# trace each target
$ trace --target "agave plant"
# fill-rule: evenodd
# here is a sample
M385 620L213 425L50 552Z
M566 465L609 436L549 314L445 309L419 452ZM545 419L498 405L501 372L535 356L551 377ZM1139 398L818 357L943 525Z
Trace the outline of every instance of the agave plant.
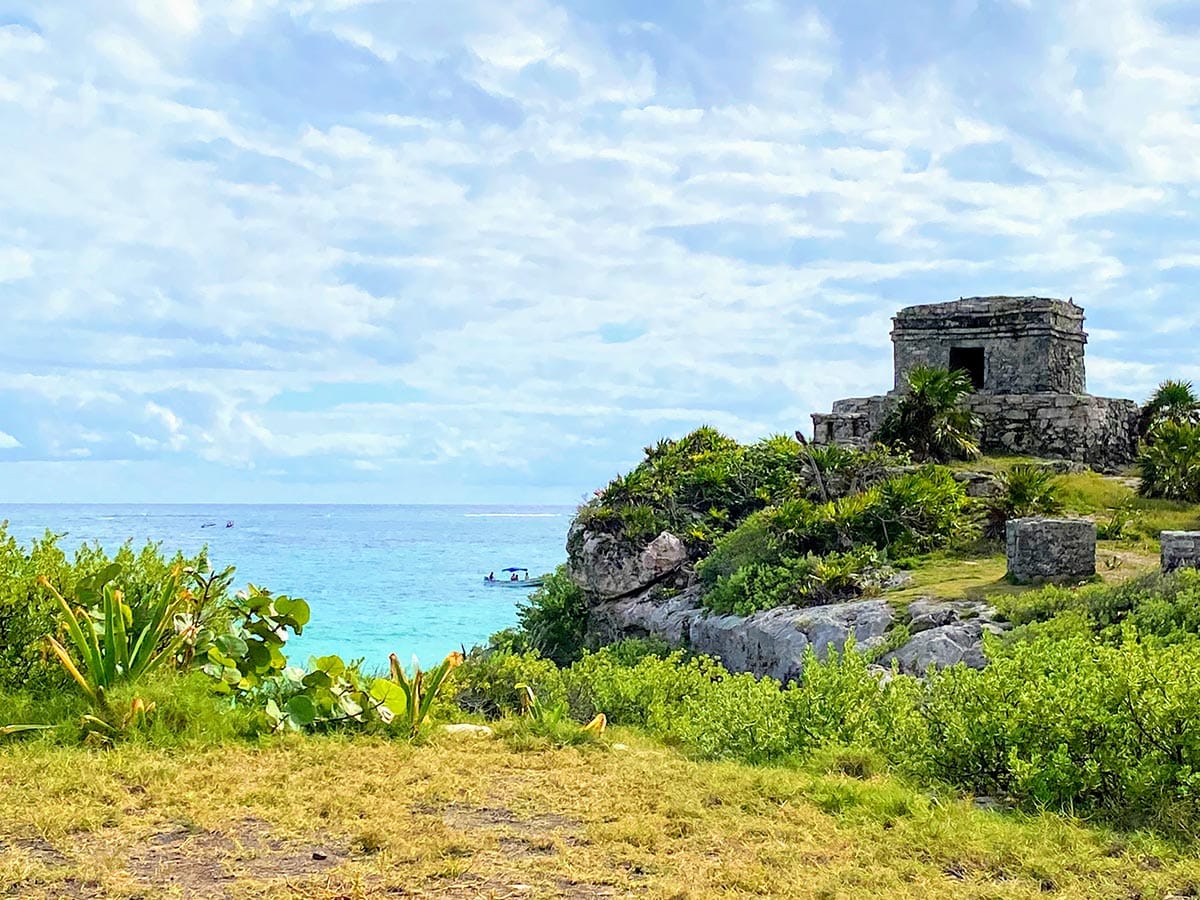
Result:
M1187 382L1176 380L1168 380L1161 383L1143 409L1141 422L1142 434L1149 437L1157 426L1169 422L1179 425L1200 425L1200 400L1194 391L1192 382Z
M425 672L414 661L414 672L410 677L394 653L389 656L390 679L376 679L371 688L371 697L382 704L391 713L392 721L399 720L405 731L411 736L416 736L426 721L436 699L452 670L463 663L463 653L450 653L440 664Z
M77 587L78 599L84 604L72 606L44 575L39 578L40 585L51 593L60 607L67 637L78 658L78 664L65 645L52 635L45 636L49 649L95 707L103 709L105 692L119 682L135 682L174 659L185 637L175 633L174 618L179 600L179 572L175 571L164 581L156 595L151 595L133 608L125 602L124 594L112 584L120 572L120 566L111 565Z
M886 418L876 437L882 444L906 448L916 459L945 462L953 458L974 458L980 451L977 435L981 427L980 420L964 403L974 389L970 376L965 372L918 366L909 373L906 392Z

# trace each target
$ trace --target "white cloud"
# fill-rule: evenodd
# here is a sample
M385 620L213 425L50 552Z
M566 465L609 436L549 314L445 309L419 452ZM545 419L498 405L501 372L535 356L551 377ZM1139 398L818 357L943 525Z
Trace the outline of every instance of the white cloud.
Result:
M30 277L34 271L32 255L26 251L19 248L0 246L0 283L14 281Z
M202 17L200 8L196 0L137 0L136 7L142 16L160 26L188 35L199 27Z
M14 449L22 446L21 442L11 435L6 432L0 431L0 450L7 449Z
M1187 361L1170 337L1195 331L1182 319L1156 349L1122 345L1122 334L1152 332L1182 296L1163 275L1196 264L1198 40L1163 29L1143 3L1009 10L1049 43L1000 51L991 78L1020 98L1003 104L978 83L978 63L943 53L924 66L856 56L835 18L764 2L710 10L702 22L646 8L654 23L609 22L600 8L585 17L540 0L497 5L455 0L443 9L310 0L228 3L130 1L82 28L56 6L41 30L0 28L0 130L9 137L0 226L0 415L13 406L63 443L23 436L31 459L90 448L97 467L109 456L283 471L402 478L407 466L472 477L483 468L588 484L656 433L713 421L744 437L797 427L834 398L888 387L888 317L898 305L1002 289L1068 294L1089 308L1094 338L1106 345L1091 367L1094 388L1124 391Z

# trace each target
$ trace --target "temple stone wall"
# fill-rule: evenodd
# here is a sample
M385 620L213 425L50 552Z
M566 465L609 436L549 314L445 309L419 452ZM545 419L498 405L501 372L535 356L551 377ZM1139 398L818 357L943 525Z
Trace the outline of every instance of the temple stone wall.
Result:
M920 365L951 369L951 349L958 348L982 350L985 362L981 393L1017 394L1050 392L1063 393L1084 393L1085 385L1083 311L1072 303L1044 298L1016 297L989 297L911 307L901 310L893 320L895 390L901 390L910 371Z
M1126 467L1137 451L1139 407L1132 401L1073 394L1040 393L1020 395L973 395L968 402L983 424L978 439L983 452L1077 461L1100 471L1118 471ZM832 414L814 414L814 443L864 448L869 445L891 406L898 399L895 395L837 401Z
M1118 471L1128 465L1137 453L1139 406L1132 401L1073 394L1041 393L1020 395L974 395L969 404L983 423L980 445L984 452L1078 461L1100 471Z
M1118 471L1129 465L1137 455L1139 407L1132 401L1093 397L1085 393L1085 350L1084 313L1074 302L1032 297L985 297L905 308L894 317L895 375L898 388L885 395L836 401L831 414L814 414L814 443L868 447L915 366L953 368L952 354L971 371L978 388L968 403L983 422L979 442L983 451L1077 461L1103 471Z

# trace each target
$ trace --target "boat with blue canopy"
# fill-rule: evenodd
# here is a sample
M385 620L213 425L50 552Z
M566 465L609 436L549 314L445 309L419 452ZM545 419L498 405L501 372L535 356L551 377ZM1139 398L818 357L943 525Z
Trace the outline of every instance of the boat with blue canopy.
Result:
M522 567L507 567L500 570L504 577L499 577L493 572L484 577L484 582L491 585L528 588L541 586L544 580L542 576L529 577L529 569Z

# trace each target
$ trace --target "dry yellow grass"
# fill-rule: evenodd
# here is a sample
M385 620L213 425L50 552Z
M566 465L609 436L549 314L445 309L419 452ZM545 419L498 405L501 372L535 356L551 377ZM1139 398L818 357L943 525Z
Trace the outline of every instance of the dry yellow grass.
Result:
M718 763L697 763L633 733L617 732L630 749L594 748L517 752L500 742L442 739L418 748L374 739L299 738L259 747L233 744L204 750L171 751L128 745L105 753L32 744L0 750L0 894L15 897L304 897L308 898L427 897L463 898L608 897L984 898L989 897L1151 898L1187 894L1200 880L1200 862L1152 837L1119 837L1055 816L1032 817L979 811L969 801L932 798L888 778L866 779Z

